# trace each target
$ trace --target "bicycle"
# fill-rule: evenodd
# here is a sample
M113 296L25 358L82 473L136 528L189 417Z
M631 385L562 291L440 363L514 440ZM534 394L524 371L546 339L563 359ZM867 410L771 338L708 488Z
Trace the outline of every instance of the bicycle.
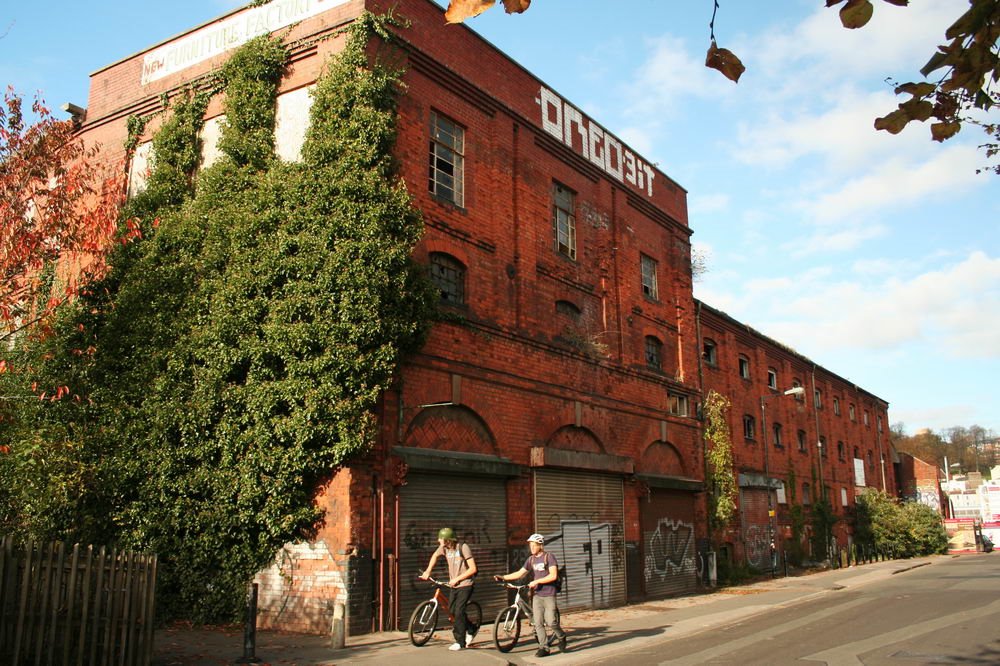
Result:
M419 604L414 610L410 617L408 631L411 642L418 647L425 645L432 637L436 631L439 612L441 610L448 614L449 620L454 621L454 616L450 611L448 599L441 589L445 587L450 587L447 583L430 578L424 579L418 577L419 580L425 580L434 585L434 593L430 599ZM476 601L470 600L465 607L466 624L468 633L474 637L480 628L482 621L482 611L480 606Z
M508 652L515 647L520 637L522 616L527 616L530 626L534 626L532 618L532 609L525 596L525 590L530 589L527 585L512 585L505 582L500 582L505 588L515 590L514 600L511 605L502 609L496 617L494 624L494 632L493 636L495 647L502 653ZM555 616L555 621L558 626L560 619L560 612L556 607Z

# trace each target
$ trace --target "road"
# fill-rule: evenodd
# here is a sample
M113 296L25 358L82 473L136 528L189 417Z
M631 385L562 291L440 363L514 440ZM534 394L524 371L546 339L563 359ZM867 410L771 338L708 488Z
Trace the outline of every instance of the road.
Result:
M920 567L856 589L838 591L785 608L774 609L741 622L677 640L649 643L631 651L627 649L594 662L603 666L647 664L693 665L698 664L829 664L833 665L982 664L1000 665L1000 558L995 555L974 555L937 562L934 566Z

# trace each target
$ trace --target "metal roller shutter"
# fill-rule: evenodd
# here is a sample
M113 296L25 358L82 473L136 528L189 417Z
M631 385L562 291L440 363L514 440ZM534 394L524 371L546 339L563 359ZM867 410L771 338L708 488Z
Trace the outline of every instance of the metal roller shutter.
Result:
M484 618L492 618L506 602L506 590L491 582L490 575L507 572L506 515L506 498L505 481L499 478L432 474L411 471L406 478L406 485L401 488L400 503L400 542L399 569L400 605L399 625L403 629L417 604L431 597L432 587L414 579L423 570L437 546L437 532L442 527L448 526L454 529L459 540L469 544L479 569L473 598L482 606ZM434 576L439 579L448 577L444 558L438 560Z
M652 488L647 502L642 500L640 508L642 532L643 573L647 598L658 598L691 592L697 589L697 565L694 524L695 512L694 495L687 491Z
M746 560L748 565L760 570L770 569L770 552L768 534L768 506L767 495L768 491L762 488L740 488L740 509L742 533Z
M554 554L566 573L566 580L559 598L559 606L565 610L614 606L625 604L625 554L623 534L623 486L621 477L565 471L539 470L535 472L535 527L546 539L545 549Z

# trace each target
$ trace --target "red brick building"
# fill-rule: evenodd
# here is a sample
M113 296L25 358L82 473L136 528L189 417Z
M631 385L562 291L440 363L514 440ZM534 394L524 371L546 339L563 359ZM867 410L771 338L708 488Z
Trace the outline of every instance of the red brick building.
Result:
M811 482L848 506L858 486L851 457L862 463L867 485L895 487L882 461L889 443L882 433L886 403L692 298L686 191L610 133L467 27L445 25L441 9L428 0L278 0L234 12L94 73L83 132L106 147L123 145L127 117L154 113L162 98L218 69L233 48L256 34L283 30L291 51L289 72L280 88L276 130L279 156L295 160L308 116L308 89L343 42L331 36L365 9L380 11L391 4L413 24L403 32L407 90L400 106L397 152L408 188L424 216L427 230L415 253L441 290L441 307L454 316L436 325L425 347L402 367L396 388L382 399L380 439L367 457L335 472L317 501L327 509L327 521L312 543L286 545L271 568L259 574L261 626L328 632L336 603L346 603L351 633L394 628L430 591L413 580L432 552L438 528L449 525L471 546L483 573L475 595L490 618L506 595L486 577L519 565L528 533L541 532L569 575L559 604L565 609L608 606L695 589L698 550L707 548L704 454L697 408L703 391L713 387L732 398L737 464L747 518L731 536L733 556L751 558L752 526L760 526L761 490L796 474L795 493ZM768 400L768 427L781 422L784 438L765 466L757 436L742 438L743 414L758 418L770 367L779 371L777 389L798 383L824 393L823 407L786 398ZM221 103L214 99L207 112L204 162L210 162ZM141 145L133 164L133 186L141 187L146 155ZM772 493L780 526L790 489ZM741 354L752 361L750 378L739 375ZM823 458L816 452L817 433L829 446ZM798 431L806 432L802 451L795 442Z
M898 466L897 485L897 495L902 499L920 502L932 507L944 516L948 515L948 497L941 486L944 475L941 469L935 464L926 462L908 453L898 453L900 461Z
M793 536L792 506L808 507L826 498L838 520L833 529L834 547L845 548L850 542L850 514L856 495L871 487L895 494L894 455L889 441L887 403L782 344L703 303L696 303L702 354L699 370L704 393L714 389L732 402L729 418L739 490L739 517L724 533L724 546L736 560L767 569L772 534L777 548L783 548ZM810 552L808 524L801 536L805 555L824 560L826 553Z

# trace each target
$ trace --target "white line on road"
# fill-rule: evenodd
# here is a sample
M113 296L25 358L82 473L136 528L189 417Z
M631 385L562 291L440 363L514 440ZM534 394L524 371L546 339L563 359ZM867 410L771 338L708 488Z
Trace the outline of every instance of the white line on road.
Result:
M969 609L904 627L890 632L877 635L864 640L847 644L799 658L804 660L819 661L838 666L862 665L859 655L884 646L888 646L904 640L912 640L916 637L942 629L974 618L978 618L1000 612L1000 600L979 608Z

